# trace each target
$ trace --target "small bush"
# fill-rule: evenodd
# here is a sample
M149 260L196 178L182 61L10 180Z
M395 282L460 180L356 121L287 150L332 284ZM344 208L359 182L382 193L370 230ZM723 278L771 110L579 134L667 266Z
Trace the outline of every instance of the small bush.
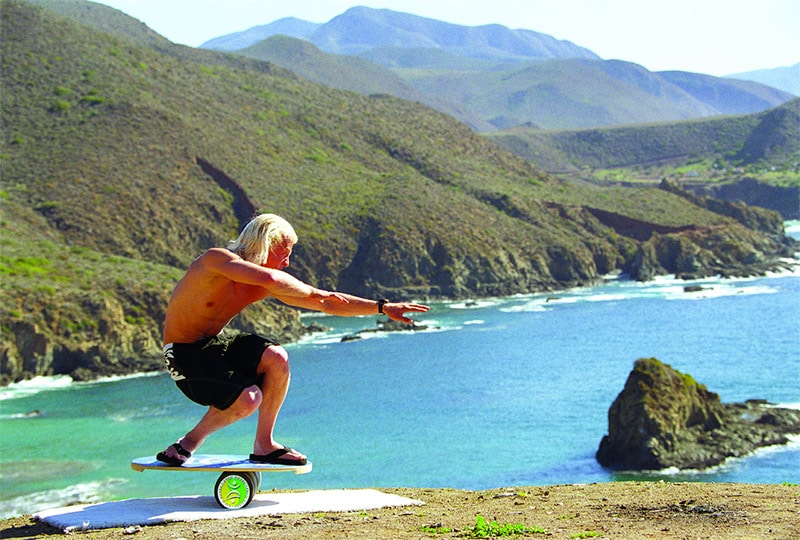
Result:
M515 535L538 534L543 534L547 531L538 527L534 528L530 528L520 524L504 524L502 525L495 521L489 522L482 516L478 515L476 519L476 525L466 530L461 536L472 538L486 538L503 537Z
M65 112L71 109L72 105L68 101L62 100L55 100L51 105L50 110L54 112Z

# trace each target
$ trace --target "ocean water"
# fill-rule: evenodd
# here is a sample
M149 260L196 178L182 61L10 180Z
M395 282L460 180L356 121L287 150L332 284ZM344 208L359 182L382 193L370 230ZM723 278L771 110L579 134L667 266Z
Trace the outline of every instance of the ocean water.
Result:
M332 330L288 346L292 364L292 384L276 428L277 439L309 455L315 470L308 475L265 474L261 489L301 489L403 486L478 489L509 486L639 480L775 483L800 481L800 439L702 472L613 473L599 466L593 457L607 429L607 410L622 388L636 358L655 357L690 375L729 402L759 397L784 406L800 407L800 270L752 279L680 281L665 277L644 284L611 277L603 286L544 294L435 304L430 312L415 318L426 330L367 334L361 340L342 342L341 337L375 326L375 318L312 317ZM0 389L0 518L78 502L211 493L216 477L213 473L133 472L129 467L131 458L155 454L192 427L205 410L185 399L164 373L77 384L64 377L41 378ZM214 434L201 449L205 453L250 453L255 425L254 416ZM800 236L800 222L788 222L789 234ZM685 285L701 285L701 292L685 293Z

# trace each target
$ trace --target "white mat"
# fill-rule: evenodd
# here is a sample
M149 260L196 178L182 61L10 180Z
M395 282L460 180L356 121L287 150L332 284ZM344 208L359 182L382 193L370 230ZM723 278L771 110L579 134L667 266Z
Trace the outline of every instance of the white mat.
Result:
M219 507L212 496L190 496L166 498L136 499L85 505L79 505L41 511L34 515L37 519L65 531L97 529L138 525L150 525L167 522L207 519L226 519L276 514L356 511L398 506L423 505L423 502L370 489L354 489L350 490L321 490L291 493L258 493L246 508L238 510L227 510Z

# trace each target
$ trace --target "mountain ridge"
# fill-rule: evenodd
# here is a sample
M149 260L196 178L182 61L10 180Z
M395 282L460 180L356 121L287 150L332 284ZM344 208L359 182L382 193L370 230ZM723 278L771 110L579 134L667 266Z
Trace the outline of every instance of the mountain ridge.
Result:
M787 160L800 155L800 97L780 106L757 113L742 115L689 120L676 123L659 123L580 130L544 130L523 126L488 136L509 150L515 137L530 149L539 149L539 154L526 153L519 148L513 152L534 163L539 158L547 161L545 169L554 172L567 172L582 166L598 168L640 165L651 162L696 158L705 155L726 155L743 165L752 164L778 156L784 156ZM549 146L566 157L560 162L548 159L542 150ZM614 138L619 135L623 140ZM532 138L525 142L526 137Z
M758 70L727 75L724 77L728 78L753 81L785 91L796 96L800 96L800 62L791 66L787 66Z
M286 17L267 24L256 26L246 30L213 38L201 44L199 48L204 48L225 51L234 51L247 48L276 35L283 35L300 39L309 40L314 31L320 27L321 23L315 23L292 17Z
M318 56L312 65L300 59L292 63L256 43L270 32L280 32L278 26L268 25L211 40L202 45L212 47L227 40L250 43L247 47L235 49L225 46L225 50L277 63L314 81L323 83L342 61L341 55L363 57L392 70L429 105L453 115L482 133L507 129L517 125L531 124L548 129L582 128L664 121L675 121L726 114L741 114L765 110L789 100L793 95L758 83L685 72L650 72L641 66L620 60L603 60L590 50L529 30L513 30L500 25L462 26L390 10L355 7L314 28L312 32L285 30L290 36L310 42L324 53L336 55L325 64ZM376 88L383 82L375 69L362 64L363 70L350 88L340 83L337 87L358 91L365 86ZM395 94L392 82L383 92L407 98L407 91ZM377 78L365 85L369 73Z
M242 42L245 48L277 33L283 33L291 37L309 40L327 53L355 55L376 47L394 47L413 48L422 46L436 48L475 58L506 58L510 55L528 59L567 57L599 58L593 52L564 40L529 30L513 30L498 24L479 26L464 26L391 10L362 7L354 7L324 23L307 23L304 27L296 23L297 19L284 19L241 32L237 32L206 41L199 48L217 48L219 43ZM235 50L226 46L225 50Z

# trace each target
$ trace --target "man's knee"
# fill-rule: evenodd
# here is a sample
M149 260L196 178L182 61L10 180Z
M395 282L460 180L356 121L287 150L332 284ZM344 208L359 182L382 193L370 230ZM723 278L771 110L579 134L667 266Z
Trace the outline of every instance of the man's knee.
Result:
M257 385L253 385L244 389L236 400L231 408L236 415L242 418L248 416L257 410L262 400L262 394L261 390Z
M269 372L274 374L277 373L289 373L290 370L288 353L281 345L271 345L263 351L259 367L259 373L264 373Z

